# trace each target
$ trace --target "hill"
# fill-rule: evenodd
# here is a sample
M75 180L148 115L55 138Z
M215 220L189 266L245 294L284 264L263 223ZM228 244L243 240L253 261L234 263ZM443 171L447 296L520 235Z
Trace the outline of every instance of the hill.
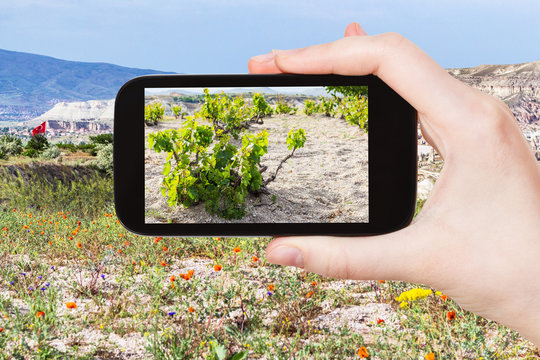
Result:
M62 60L46 56L5 50L0 49L0 121L19 121L28 120L40 115L50 109L57 103L62 102L83 101L99 99L110 99L115 97L118 90L125 82L134 77L149 74L164 74L165 72L155 70L131 68L105 63L93 63Z

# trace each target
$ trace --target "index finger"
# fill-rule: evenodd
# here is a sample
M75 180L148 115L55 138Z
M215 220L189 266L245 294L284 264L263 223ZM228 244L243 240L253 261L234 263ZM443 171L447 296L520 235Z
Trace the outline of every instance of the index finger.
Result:
M427 54L407 39L397 33L387 33L378 35L346 37L330 43L305 47L300 49L280 51L274 49L263 62L253 58L247 63L251 73L270 73L283 72L290 73L360 75L375 74L417 109L434 130L449 130L456 127L456 122L467 122L468 116L456 116L457 111L468 108L464 104L470 103L474 90L451 76ZM439 143L444 141L437 139Z

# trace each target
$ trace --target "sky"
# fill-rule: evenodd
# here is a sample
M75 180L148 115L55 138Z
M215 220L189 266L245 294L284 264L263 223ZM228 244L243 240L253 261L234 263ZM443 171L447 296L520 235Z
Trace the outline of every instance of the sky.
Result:
M268 52L273 49L287 49L334 41L342 37L347 23L358 21L370 35L393 31L400 33L418 45L445 68L468 67L484 64L510 64L540 60L540 1L536 0L407 0L337 0L332 1L310 0L51 0L0 0L0 48L44 55L67 60L111 63L124 66L192 74L215 73L248 73L247 62L250 57Z

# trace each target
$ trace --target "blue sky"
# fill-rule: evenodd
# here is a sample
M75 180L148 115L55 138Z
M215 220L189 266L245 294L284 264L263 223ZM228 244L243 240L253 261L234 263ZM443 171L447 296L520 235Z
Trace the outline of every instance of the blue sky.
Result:
M428 0L337 0L331 1L309 0L190 0L0 0L0 48L41 54L69 60L107 62L125 66L188 73L247 73L247 60L252 56L268 52L272 49L285 49L332 41L342 36L348 22L357 21L371 34L393 31L403 34L421 47L444 67L465 67L483 64L507 64L540 60L540 0L458 0L450 1Z

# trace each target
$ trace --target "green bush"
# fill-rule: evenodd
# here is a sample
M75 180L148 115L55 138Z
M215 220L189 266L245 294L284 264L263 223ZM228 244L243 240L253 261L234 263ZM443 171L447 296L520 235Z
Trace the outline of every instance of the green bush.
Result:
M358 126L362 129L367 133L368 131L368 107L367 98L363 97L359 98L352 96L347 96L341 100L338 106L337 113L340 117L344 118L349 124L353 125Z
M276 103L274 111L277 114L293 114L295 113L297 109L293 106L289 105L285 100L279 99Z
M231 98L223 92L221 94L211 95L207 89L204 89L204 102L198 112L193 115L195 119L201 118L211 121L215 129L218 136L229 134L238 139L240 133L249 126L248 123L252 109L245 103L243 98L239 97Z
M58 158L61 154L61 153L60 149L56 146L50 146L50 147L46 149L41 153L40 157L47 160L50 160Z
M23 151L22 155L31 158L37 158L40 154L41 153L34 149L27 149Z
M77 150L76 146L74 144L70 143L57 143L55 144L59 149L68 150L72 152L76 152Z
M96 145L99 144L104 144L102 145L108 144L112 144L113 142L113 133L104 133L106 134L101 134L89 137L91 142L91 143Z
M258 123L262 123L262 118L271 114L272 113L272 109L268 104L265 99L264 96L256 92L253 96L252 120L253 119Z
M39 153L40 153L49 147L49 143L46 137L42 134L35 134L37 135L31 137L25 147L28 151L32 149Z
M309 116L317 111L317 105L315 102L315 101L307 99L304 104L304 106L303 110L304 114Z
M145 123L150 126L153 125L157 125L158 121L162 120L163 118L164 112L165 110L163 106L159 102L155 102L145 106Z
M182 113L182 107L179 105L172 105L171 107L171 111L172 111L176 119L178 119Z
M6 159L12 155L17 155L21 154L23 150L22 141L21 139L13 135L8 134L0 136L0 159Z
M113 144L101 144L97 146L97 158L95 162L95 166L101 171L112 177L113 173Z

